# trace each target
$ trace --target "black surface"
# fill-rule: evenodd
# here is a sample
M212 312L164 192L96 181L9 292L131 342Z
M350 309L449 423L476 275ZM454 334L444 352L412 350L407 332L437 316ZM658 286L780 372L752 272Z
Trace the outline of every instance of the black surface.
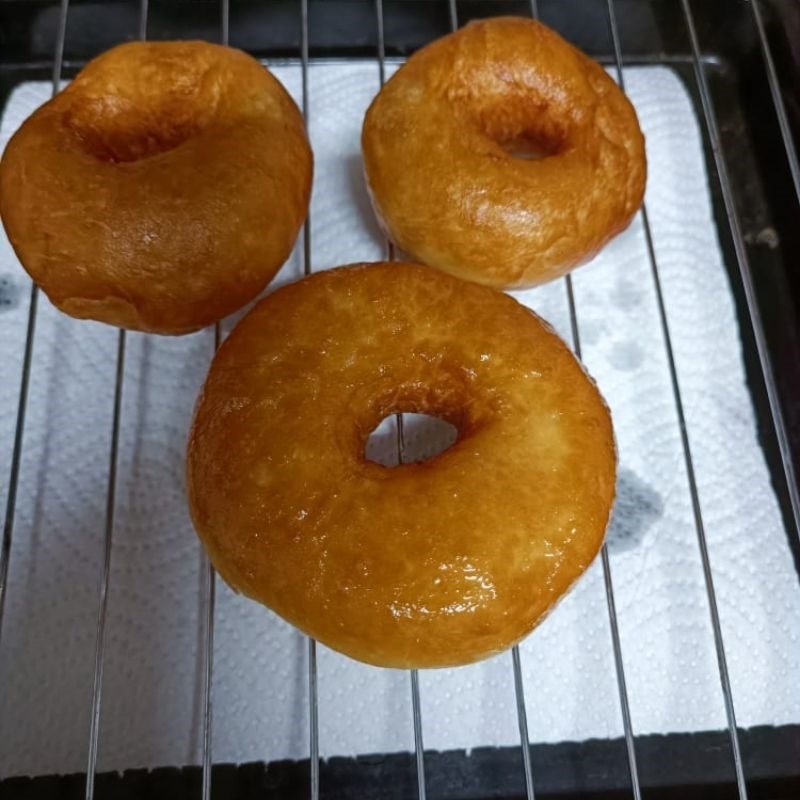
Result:
M793 190L748 2L692 1L730 172L796 464L800 462L800 330L797 311L800 295L800 209ZM637 738L637 754L646 798L735 797L729 740L725 731L700 734ZM537 745L532 749L538 797L630 797L624 741ZM50 0L0 0L0 106L18 82L49 78L58 11ZM519 748L426 754L429 798L522 797L524 790ZM670 60L698 104L686 30L677 0L616 0L626 63ZM787 495L718 182L706 140L710 180L719 233L738 310L749 384L757 411L760 435L787 521L788 538L800 566L800 548L788 514ZM800 797L800 732L796 726L742 732L742 747L751 798ZM414 757L401 754L326 761L321 768L322 798L416 797ZM299 0L231 0L231 43L265 57L297 57L300 48ZM310 38L313 57L375 56L377 40L372 0L310 0ZM138 24L138 2L75 2L71 3L65 53L65 78L92 56L118 42L135 37ZM214 767L214 798L305 797L308 793L308 761ZM403 56L450 28L446 0L384 0L387 56ZM543 19L592 55L610 64L612 57L604 0L539 0ZM800 130L800 7L792 0L775 0L764 7L776 59L795 131ZM193 768L98 776L97 798L200 797L200 772ZM150 0L150 38L219 38L218 0ZM82 798L83 775L0 782L0 798ZM459 0L459 21L499 13L527 13L528 3L521 0Z
M643 796L649 800L672 798L733 798L727 754L722 744L728 732L720 732L639 737L636 745L642 771ZM590 798L600 800L631 797L626 765L617 763L618 741L594 741L531 746L538 798ZM509 747L426 753L427 792L430 800L478 800L482 798L524 798L520 748ZM320 780L324 800L416 800L417 789L413 754L393 754L329 759L320 764ZM800 725L777 728L762 727L741 732L750 797L773 800L800 796L800 779L795 772L800 759ZM212 796L229 800L299 800L308 796L309 761L215 765L212 777ZM178 769L133 770L122 773L100 773L95 786L97 800L195 800L200 794L202 772L199 767ZM79 800L84 797L85 775L70 775L25 779L19 778L0 782L0 800ZM676 773L682 777L679 795L674 788Z

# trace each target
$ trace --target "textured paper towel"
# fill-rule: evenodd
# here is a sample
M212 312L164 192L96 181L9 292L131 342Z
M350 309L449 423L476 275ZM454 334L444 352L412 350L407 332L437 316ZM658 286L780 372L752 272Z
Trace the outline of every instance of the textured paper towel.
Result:
M665 68L630 69L626 79L647 136L650 171L647 197L670 318L715 576L739 724L800 722L798 625L800 593L762 453L756 444L754 418L745 384L733 305L713 225L698 128L686 92L674 74ZM86 758L117 331L62 316L41 298L0 664L0 775L83 770ZM620 494L611 535L611 557L634 728L639 733L720 728L725 722L706 597L652 282L639 221L574 278L584 357L613 409L620 449ZM198 762L200 747L203 575L183 496L183 451L191 408L212 351L212 335L207 331L180 339L128 336L99 752L99 769ZM307 756L306 643L294 629L218 584L214 684L214 758L227 761ZM601 568L596 563L575 590L521 647L531 739L542 742L622 733ZM312 66L310 74L311 136L317 160L311 223L313 268L381 257L384 247L365 193L358 148L361 116L379 84L375 63ZM320 745L323 756L413 748L408 673L366 667L319 647ZM510 654L476 666L420 674L425 742L430 749L518 743ZM0 475L8 475L29 285L4 239L0 246L0 356ZM517 295L570 336L564 283ZM2 118L2 141L49 92L45 84L27 84L14 92ZM300 70L291 66L275 70L297 98ZM302 264L296 254L280 274L279 283L300 277ZM388 432L374 447L385 458L394 444Z

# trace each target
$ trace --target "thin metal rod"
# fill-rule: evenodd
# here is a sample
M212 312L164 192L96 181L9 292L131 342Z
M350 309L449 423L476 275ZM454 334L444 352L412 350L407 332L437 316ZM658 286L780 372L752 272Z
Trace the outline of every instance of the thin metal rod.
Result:
M149 11L149 0L140 0L139 24L138 33L139 38L141 41L145 41L147 37L147 31Z
M524 689L519 649L516 644L512 649L512 657L517 713L524 770L527 800L534 800L533 773L531 759L526 707L525 706Z
M309 110L308 99L309 95L308 84L309 58L309 29L308 0L301 0L301 53L302 75L302 107L303 115L307 126L308 122Z
M10 470L2 544L0 551L0 642L2 637L2 625L15 517L17 493L30 379L38 299L38 287L33 283L31 287L25 345L18 404L16 425Z
M385 82L385 62L386 58L385 53L384 14L382 0L376 0L376 18L377 24L378 56L379 78L381 88Z
M318 732L319 728L318 713L318 687L316 647L316 641L309 636L308 641L308 675L309 697L309 742L310 764L310 797L314 800L319 799L319 739Z
M216 573L207 555L203 553L201 562L206 572L205 613L205 633L203 645L203 711L202 734L202 772L201 795L202 800L209 800L211 796L213 768L213 680L216 591ZM229 0L220 0L220 43L227 46L229 42L229 29L230 17ZM213 331L213 344L215 352L220 348L222 334L220 322L216 322Z
M623 720L624 735L631 782L632 793L636 800L641 800L641 790L639 778L634 736L630 710L629 698L626 683L614 593L610 563L607 544L604 543L601 550L601 557L614 658L621 712Z
M65 41L67 20L69 4L69 0L61 0L60 4L56 44L52 74L52 96L54 96L59 92L64 56Z
M118 454L126 345L126 331L120 328L118 335L117 362L107 492L106 520L104 542L104 554L96 631L95 658L85 792L85 800L91 800L94 796L96 767L98 750L105 653L105 637L113 539L115 510ZM139 37L143 42L146 38L149 6L147 0L140 0Z
M426 800L426 786L421 706L418 672L415 668L410 671L412 703L413 726L414 734L418 795L419 800ZM396 428L396 444L398 464L405 464L405 454L406 450L405 441L403 414L398 412L395 416ZM390 251L392 260L394 251Z
M620 705L632 793L635 800L641 800L641 790L633 729L630 710L630 705L625 676L619 627L615 601L611 568L607 545L604 543L601 549L601 559L607 606ZM568 274L565 279L565 283L571 326L573 349L578 359L582 359L582 351L572 277Z
M202 800L210 800L212 787L213 765L213 684L216 584L216 573L206 553L203 551L201 562L206 573L205 610L205 627L203 645L203 688L202 755L202 772L201 795ZM229 41L229 25L230 13L228 0L220 0L220 40L223 45L227 45ZM222 334L220 322L216 322L213 331L213 346L215 352L220 348Z
M319 716L317 660L316 641L309 636L308 645L309 744L310 780L310 800L318 800L320 789L319 762ZM309 89L309 17L308 0L301 0L301 54L302 76L302 111L307 126L310 118ZM310 213L303 226L303 261L304 275L309 276L312 272Z
M426 800L427 794L426 785L423 736L422 729L422 718L418 672L415 668L410 671L413 725L418 795L419 800ZM396 429L396 444L398 464L404 464L406 451L405 440L403 414L399 413L395 415ZM389 251L393 260L393 251Z
M761 12L760 0L749 0L753 13L767 72L771 92L785 148L796 195L800 202L800 166L797 152L780 86L778 77Z
M228 46L230 39L230 13L229 0L221 0L221 33L220 40L223 45Z
M449 11L451 27L451 31L456 31L459 26L457 6L457 0L448 0Z
M14 437L4 519L2 542L0 546L0 639L2 635L2 626L14 528L18 487L32 363L38 304L38 287L32 282L31 287L23 357ZM55 96L59 91L63 60L69 0L61 0L56 40L53 59L51 96Z
M425 772L424 750L419 682L418 671L414 669L410 671L415 749L418 795L419 800L427 800Z
M150 10L150 0L139 0L139 38L144 42L147 38L147 21Z
M308 83L309 61L309 32L308 9L308 0L301 0L301 53L302 75L302 111L307 129L309 118L309 90ZM307 218L303 226L303 259L304 275L308 276L312 273L311 258L311 239L310 220Z
M216 574L208 556L204 554L202 559L206 574L206 603L204 652L203 707L202 772L202 800L208 800L211 795L211 786L213 759L213 663L214 641L214 625L216 590ZM216 330L220 329L217 324Z
M573 350L578 359L582 359L582 351L575 298L572 276L567 274L564 281L566 292L570 320L571 336L573 344Z
M149 0L140 0L140 7L139 28L138 33L139 39L143 41L146 40L149 9Z
M213 683L216 583L216 573L206 553L201 550L202 555L201 564L206 573L205 588L205 625L203 645L203 711L202 734L202 775L201 794L202 800L209 800L211 794L213 767ZM221 326L219 322L214 324L213 336L214 352L219 349L221 341Z
M98 745L104 666L106 624L115 511L117 466L125 356L126 332L121 328L118 333L117 361L108 478L103 561L96 630L95 657L85 795L86 800L93 799Z
M644 203L641 211L647 248L666 353L673 399L676 411L683 454L709 606L721 685L726 713L738 790L740 800L747 800L747 790L744 775L732 693L723 638L694 465L670 332L666 309L647 208ZM687 0L682 1L695 57L695 69L704 110L721 179L719 148L719 139L711 125L712 110L708 101L705 78L700 62L696 36ZM614 0L607 0L608 20L614 48L619 86L624 90L623 62L615 11ZM728 211L732 227L738 226L732 204ZM723 195L727 194L723 185Z
M406 449L405 445L404 424L403 414L398 412L395 416L396 426L396 446L399 464L405 463L405 455Z

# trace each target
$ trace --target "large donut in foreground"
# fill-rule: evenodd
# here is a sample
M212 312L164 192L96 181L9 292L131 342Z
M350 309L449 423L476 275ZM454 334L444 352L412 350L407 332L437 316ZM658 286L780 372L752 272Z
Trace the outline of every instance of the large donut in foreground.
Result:
M198 404L188 447L188 491L193 522L217 570L233 588L265 604L320 642L362 661L392 667L434 667L472 662L508 648L528 633L590 564L602 543L614 494L616 457L610 415L598 391L563 342L536 315L506 295L417 265L382 263L326 271L283 288L260 302L239 324L216 354ZM365 441L380 420L395 412L419 412L444 418L458 429L457 443L428 461L388 468L365 459Z
M376 212L389 236L414 258L458 276L498 288L526 287L554 279L590 258L628 224L643 200L646 170L644 142L633 106L601 67L544 25L527 18L495 18L472 23L416 52L383 87L366 114L361 137L367 179ZM520 152L535 150L544 158L520 159Z
M11 243L24 267L57 307L71 315L144 331L177 334L198 329L240 308L259 293L288 257L308 209L312 172L312 157L300 111L279 82L258 62L240 51L202 42L137 42L116 47L90 62L63 92L37 110L11 139L0 165L0 213Z

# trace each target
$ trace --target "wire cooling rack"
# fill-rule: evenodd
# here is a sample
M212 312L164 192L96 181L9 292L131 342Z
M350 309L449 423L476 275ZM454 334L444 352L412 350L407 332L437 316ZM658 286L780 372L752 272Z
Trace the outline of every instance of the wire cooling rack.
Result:
M792 458L741 223L737 210L690 0L678 0L673 12L682 17L691 47L691 61L704 127L710 143L758 360L761 369L796 532L800 530L800 501ZM741 800L748 796L726 655L684 407L647 207L641 213L648 258L655 293L680 441L683 454L719 672L719 690L723 698L737 791ZM94 797L102 697L107 615L116 503L118 450L125 368L126 332L118 331L114 399L106 497L104 548L97 616L85 798ZM37 319L38 289L32 286L0 558L0 637L10 562ZM611 561L605 545L600 554L632 798L641 798L636 739L633 730L615 600ZM213 712L212 703L216 576L206 559L203 653L202 774L201 797L210 798L213 757ZM767 38L760 0L750 0L751 23L755 28L794 189L800 199L800 166L770 44ZM319 725L316 643L308 639L309 796L314 800L320 795ZM529 800L535 796L536 770L531 758L520 651L515 646L511 653L525 791ZM424 727L417 671L410 671L409 680L413 721L417 790L420 800L426 798ZM308 120L309 26L309 0L298 0L296 12L301 33L299 58L302 65L302 107ZM613 64L619 84L625 89L626 55L623 51L614 0L605 0L605 15L613 47ZM52 86L54 95L60 87L70 0L61 0L53 61ZM374 22L378 40L375 58L382 84L386 76L386 59L383 0L374 0ZM573 349L581 357L580 327L570 275L564 279L570 318ZM219 7L219 41L228 44L231 12L228 0L221 0ZM312 271L310 222L303 229L303 264L306 275ZM139 11L139 38L146 39L148 28L148 0L141 0ZM453 30L460 24L456 0L443 0ZM403 459L404 441L402 416L396 417L398 459ZM537 0L531 0L528 12L538 18ZM215 348L221 341L220 325L215 326ZM387 257L394 256L392 246L387 243Z

